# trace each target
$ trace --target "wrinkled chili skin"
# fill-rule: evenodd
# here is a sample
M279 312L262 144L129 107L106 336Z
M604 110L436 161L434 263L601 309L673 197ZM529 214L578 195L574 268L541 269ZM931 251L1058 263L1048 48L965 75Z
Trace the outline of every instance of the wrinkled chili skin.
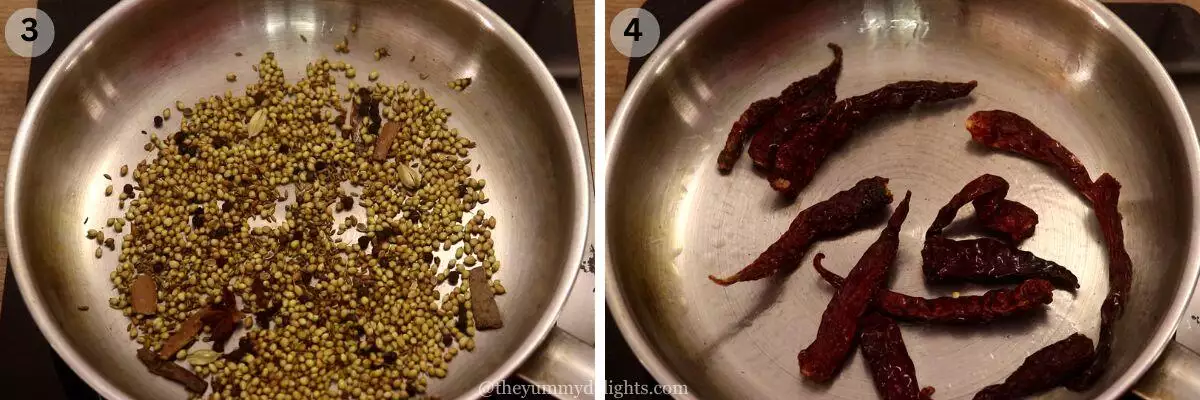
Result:
M754 101L741 115L733 125L728 135L724 146L717 159L718 170L723 173L730 172L740 156L747 138L765 124L768 119L780 108L781 102L777 96Z
M968 203L974 204L978 214L989 214L987 218L997 222L1007 219L1020 221L1000 223L1011 227L998 229L1009 231L1009 240L1016 241L1031 234L1036 223L1036 214L1023 205L1002 199L1007 194L1008 184L1003 178L988 174L984 174L969 182L941 208L927 232L922 254L922 268L926 279L931 282L951 282L962 281L980 283L1015 282L1033 278L1045 279L1064 289L1073 290L1078 288L1078 278L1067 269L1053 262L1039 258L1029 252L1018 249L1011 243L988 237L966 240L954 240L943 237L943 231L954 219L959 209ZM1025 212L1034 216L1022 216ZM996 215L1007 213L1012 215Z
M1067 385L1070 390L1081 391L1089 389L1106 370L1114 335L1114 324L1123 314L1126 296L1132 285L1132 261L1124 246L1124 237L1120 214L1117 207L1121 185L1115 178L1105 172L1096 180L1090 191L1089 197L1092 201L1108 251L1109 261L1109 281L1110 291L1103 302L1101 310L1101 326L1097 345L1095 362L1087 368L1074 380Z
M827 45L834 54L834 60L826 67L817 73L798 82L786 89L781 97L781 107L762 127L751 139L748 154L755 166L761 169L769 169L774 163L774 156L779 146L790 138L791 133L802 130L804 126L818 123L836 99L836 86L842 67L843 53L841 47L831 43Z
M1088 172L1075 155L1027 119L1006 110L977 111L968 118L966 125L974 141L995 149L1011 152L1050 165L1072 184L1076 191L1088 200L1098 220L1109 256L1109 293L1101 307L1101 328L1096 350L1095 362L1067 385L1069 389L1079 391L1086 390L1094 384L1106 369L1113 339L1113 324L1123 313L1124 303L1132 283L1132 263L1125 248L1121 216L1117 207L1121 184L1109 174L1103 174L1093 183Z
M981 295L953 297L925 298L901 294L884 288L876 296L873 305L876 310L892 318L911 322L955 324L985 324L995 320L1026 313L1052 302L1053 285L1048 281L1040 279L1032 279L1023 282L1013 289L993 289ZM844 278L824 268L821 262L825 254L819 254L813 259L813 264L819 275L834 288L841 289Z
M1075 333L1068 337L1045 347L1027 357L1021 366L1002 383L986 387L974 396L974 400L996 400L1021 398L1052 389L1058 386L1091 363L1095 357L1092 340L1081 334Z
M966 282L987 284L998 283L1011 283L1035 278L1050 281L1057 287L1074 292L1079 286L1077 277L1066 268L1054 262L1042 259L1029 252L1014 248L1011 244L997 239L987 237L967 240L953 240L938 236L927 239L922 250L922 267L926 280L933 283Z
M895 259L899 242L899 231L908 213L911 192L907 192L904 199L899 203L879 237L865 252L853 269L849 272L842 289L835 292L823 314L816 337L797 357L801 374L814 382L828 382L841 367L851 350L858 328L858 322L885 281L889 270Z
M710 275L709 279L718 284L726 286L739 282L761 279L772 275L781 268L787 268L799 265L805 252L814 241L824 237L833 236L847 233L859 228L892 201L892 196L887 187L887 178L874 177L861 180L850 189L836 193L828 199L813 205L798 214L783 235L772 244L752 262L733 275L725 278Z
M977 111L967 119L966 126L974 141L989 147L1018 154L1052 166L1061 174L1070 181L1077 191L1086 196L1092 183L1089 173L1076 156L1030 121L1014 113L1000 110Z
M1012 243L1018 243L1032 236L1038 220L1038 216L1033 210L1021 203L1005 199L986 201L978 199L972 203L976 211L976 218L985 229L1000 235L1004 239Z
M852 136L853 132L874 118L888 112L908 109L919 103L939 102L967 96L977 86L976 82L899 81L885 86L869 93L840 100L834 103L819 123L808 125L792 134L791 138L778 149L773 167L768 175L772 187L790 197L797 195L811 180L826 158L840 147Z
M870 311L860 319L859 336L860 347L869 368L880 397L885 400L919 400L929 396L922 396L923 391L918 384L914 365L908 353L898 326L892 319Z

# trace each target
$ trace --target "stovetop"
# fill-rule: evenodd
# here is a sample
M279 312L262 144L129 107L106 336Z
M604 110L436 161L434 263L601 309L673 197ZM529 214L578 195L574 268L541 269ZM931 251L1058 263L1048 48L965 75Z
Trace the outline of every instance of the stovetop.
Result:
M6 268L0 317L0 353L5 359L0 365L0 398L35 399L96 399L101 398L61 360L41 335L30 315L11 274L11 268ZM536 52L549 69L568 102L583 143L587 143L580 61L577 44L572 0L538 0L530 1L482 0L512 26ZM54 20L56 37L52 49L31 61L27 96L31 95L44 75L58 56L90 23L115 4L118 0L41 0L37 5ZM591 258L591 237L589 233L585 260L558 323L558 327L589 344L594 346L594 275ZM525 398L551 398L542 394Z
M1200 126L1200 55L1200 13L1187 6L1175 4L1152 4L1124 3L1107 5L1148 45L1170 74L1185 101L1195 124ZM606 379L610 382L634 382L649 385L657 384L653 377L644 369L621 335L611 315L606 312ZM664 39L709 0L649 0L641 7L654 15L660 26L660 37ZM1176 340L1192 351L1200 354L1200 297L1194 296L1178 329ZM637 73L650 56L630 59L626 85L633 80ZM1200 382L1187 387L1176 388L1178 392L1188 394L1187 398L1200 398ZM1172 357L1200 359L1200 355L1172 353ZM1139 398L1132 392L1126 396L1131 399Z

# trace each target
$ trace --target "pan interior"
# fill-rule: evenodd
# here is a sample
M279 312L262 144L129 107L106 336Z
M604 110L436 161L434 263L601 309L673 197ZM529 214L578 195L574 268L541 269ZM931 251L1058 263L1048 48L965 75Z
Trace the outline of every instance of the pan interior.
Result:
M649 65L616 133L610 158L608 218L612 293L621 294L614 307L625 309L641 337L631 340L644 359L655 359L702 398L792 399L797 398L875 398L875 389L861 357L853 355L832 385L811 385L799 377L796 354L812 341L832 291L810 268L813 255L826 252L825 266L844 275L878 234L881 225L811 247L800 269L786 277L719 287L704 277L731 274L750 262L782 233L799 210L873 175L887 177L898 202L906 190L913 191L912 208L902 231L899 255L889 285L893 291L922 296L983 293L984 285L926 286L920 272L920 246L937 209L967 182L985 172L1001 176L1013 184L1008 197L1031 206L1042 217L1035 235L1020 247L1070 268L1081 280L1077 295L1056 290L1053 303L1031 318L977 327L903 326L902 331L922 386L936 386L938 399L968 398L985 385L1001 382L1033 351L1078 331L1097 339L1099 307L1108 290L1107 258L1095 218L1084 202L1049 168L973 145L963 123L975 110L1006 109L1029 118L1076 153L1094 177L1108 171L1124 184L1119 208L1124 215L1125 242L1135 266L1134 283L1124 317L1119 322L1110 372L1091 393L1051 392L1047 398L1093 398L1135 361L1156 330L1173 329L1177 315L1166 315L1178 292L1191 290L1186 275L1194 194L1184 140L1164 97L1134 55L1096 17L1068 1L866 1L742 2L729 6L675 47L658 49L670 56ZM729 176L715 170L716 156L733 121L752 101L775 95L789 83L816 72L830 62L829 41L845 48L845 65L837 90L839 98L861 94L897 80L979 80L970 101L924 108L882 119L862 131L828 160L794 204L780 201L744 155Z
M483 208L497 218L496 253L504 266L498 276L509 291L498 299L506 327L478 335L476 351L463 353L451 366L447 379L430 379L429 392L449 399L479 394L480 383L512 371L519 355L528 354L552 325L576 271L587 219L582 149L557 90L520 51L513 32L459 2L325 1L238 1L184 2L147 0L121 4L118 16L88 38L77 57L65 60L41 103L31 108L23 153L13 158L11 226L16 228L14 267L27 275L29 284L22 287L36 314L39 307L49 316L49 326L41 326L57 348L80 374L109 398L165 399L186 397L182 386L151 376L135 358L135 344L126 337L126 319L106 305L115 293L107 276L116 264L115 254L94 260L95 244L84 237L84 232L119 214L116 197L104 197L105 172L118 179L117 169L145 158L143 129L165 137L178 128L178 117L170 119L163 130L152 129L151 117L181 100L187 103L232 89L237 93L258 75L250 69L264 52L274 51L289 83L303 76L305 64L323 55L355 65L362 85L369 71L378 70L382 81L394 85L403 80L428 91L440 106L453 112L449 125L479 144L471 154L492 201ZM448 88L446 81L473 76L473 84L462 94ZM333 46L349 36L350 54L334 54ZM386 45L392 56L375 62L372 51ZM239 74L239 83L224 82L227 71ZM90 312L76 310L86 304Z

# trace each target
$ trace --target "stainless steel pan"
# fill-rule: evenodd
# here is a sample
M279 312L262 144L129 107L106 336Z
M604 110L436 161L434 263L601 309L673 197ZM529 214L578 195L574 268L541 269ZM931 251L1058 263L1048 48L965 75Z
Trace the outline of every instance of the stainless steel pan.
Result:
M120 3L85 30L57 60L31 99L14 145L5 195L5 225L14 275L33 316L50 343L74 370L108 399L185 398L182 387L151 375L134 357L135 346L124 333L125 318L105 305L113 292L107 274L115 265L115 256L97 265L85 235L84 217L94 222L117 215L115 199L103 197L104 173L140 159L152 115L178 99L186 101L243 86L223 82L227 71L253 78L250 67L264 51L274 51L286 73L299 77L306 63L323 54L352 62L361 71L378 70L388 83L403 79L425 88L454 115L450 124L480 144L471 157L483 166L479 173L492 184L488 212L498 217L497 251L506 266L499 274L511 293L499 298L506 328L480 334L477 350L452 363L449 378L431 381L430 392L446 398L475 398L489 388L490 383L511 375L550 333L578 269L587 227L588 187L583 148L566 103L542 62L506 23L479 3L463 0L407 2L382 1L191 1L141 0ZM590 348L575 346L546 348L554 357L538 362L528 375L548 379L583 370L561 367L565 355L591 357ZM452 92L444 82L469 75L475 81L465 93ZM332 48L347 34L353 52L335 57ZM372 50L387 45L393 57L374 62ZM554 344L573 341L553 334ZM348 34L350 24L358 23L357 33ZM89 313L76 310L79 305L90 305Z
M890 288L922 296L982 292L981 286L927 287L918 271L922 236L938 208L969 180L983 173L1002 175L1014 185L1010 194L1042 215L1036 235L1022 247L1069 267L1082 281L1077 296L1058 291L1044 313L1030 320L962 328L906 326L902 329L922 385L936 386L938 399L967 399L985 385L1000 382L1032 352L1077 330L1096 339L1100 304L1107 291L1107 260L1094 218L1082 199L1048 169L1026 160L983 150L970 143L963 121L974 110L1001 108L1024 114L1071 148L1095 174L1110 172L1124 184L1121 200L1127 246L1136 267L1129 305L1118 326L1110 372L1090 392L1053 391L1047 398L1117 398L1151 366L1170 340L1196 280L1200 259L1196 197L1200 177L1196 135L1178 94L1154 56L1123 23L1097 2L1077 0L1025 1L860 0L856 1L717 1L703 8L664 41L630 86L612 124L607 175L608 305L633 350L660 382L688 384L695 398L875 398L875 389L860 357L854 355L831 386L809 385L799 375L795 354L812 340L831 291L807 265L786 278L718 287L704 277L736 272L778 237L799 210L872 174L889 177L894 192L913 191L914 197ZM790 82L813 73L829 62L828 41L845 47L845 67L837 90L840 97L863 93L892 81L906 79L979 80L971 102L895 116L865 129L827 163L795 203L782 202L744 158L729 176L718 174L714 161L732 121L754 100L774 95ZM833 270L847 272L878 233L872 229L816 245L807 257L824 251Z

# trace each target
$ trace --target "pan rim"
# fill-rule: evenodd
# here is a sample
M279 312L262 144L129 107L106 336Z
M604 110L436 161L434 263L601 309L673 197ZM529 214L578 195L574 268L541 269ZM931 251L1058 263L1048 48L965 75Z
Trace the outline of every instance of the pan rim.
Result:
M1089 15L1091 20L1101 23L1123 46L1134 54L1138 63L1150 77L1171 115L1173 124L1182 137L1188 175L1187 190L1194 195L1200 186L1200 147L1195 130L1182 98L1163 66L1146 45L1124 22L1097 0L1062 0L1067 4ZM629 115L645 97L648 83L693 35L708 28L716 18L745 0L720 0L706 4L676 29L649 58L632 81L613 115L607 142L606 188L611 184L617 151L628 135ZM1200 272L1200 221L1196 217L1196 196L1189 196L1191 220L1190 233L1182 276L1173 301L1166 310L1154 333L1130 366L1098 394L1097 399L1114 400L1129 390L1158 359L1173 339L1177 327L1193 294ZM606 273L606 301L617 327L635 355L658 382L665 385L683 385L682 379L666 365L658 349L654 348L638 322L634 320L627 300L619 288L617 277L621 268L609 263L610 268ZM678 398L697 398L691 392ZM610 261L612 248L607 248L605 254Z
M531 334L484 380L463 394L460 399L480 398L491 388L490 384L506 379L528 360L555 327L578 273L578 266L584 256L590 209L588 176L582 140L563 93L558 87L544 62L510 25L482 3L468 0L443 0L477 18L480 24L487 27L524 63L536 82L537 87L550 104L549 111L557 122L559 134L567 141L566 149L570 164L568 173L574 177L574 184L568 189L574 200L572 218L574 222L566 249L569 259L561 267L565 272L545 304L538 321L533 325ZM86 362L66 338L50 313L32 279L23 249L23 240L17 233L16 188L20 186L34 121L44 113L46 97L50 87L59 83L65 70L94 40L109 30L139 4L154 0L124 0L115 5L90 24L66 47L47 72L28 101L14 140L7 173L4 197L5 239L9 247L9 261L22 298L42 335L68 366L103 397L114 399L135 398L117 387L102 373Z

